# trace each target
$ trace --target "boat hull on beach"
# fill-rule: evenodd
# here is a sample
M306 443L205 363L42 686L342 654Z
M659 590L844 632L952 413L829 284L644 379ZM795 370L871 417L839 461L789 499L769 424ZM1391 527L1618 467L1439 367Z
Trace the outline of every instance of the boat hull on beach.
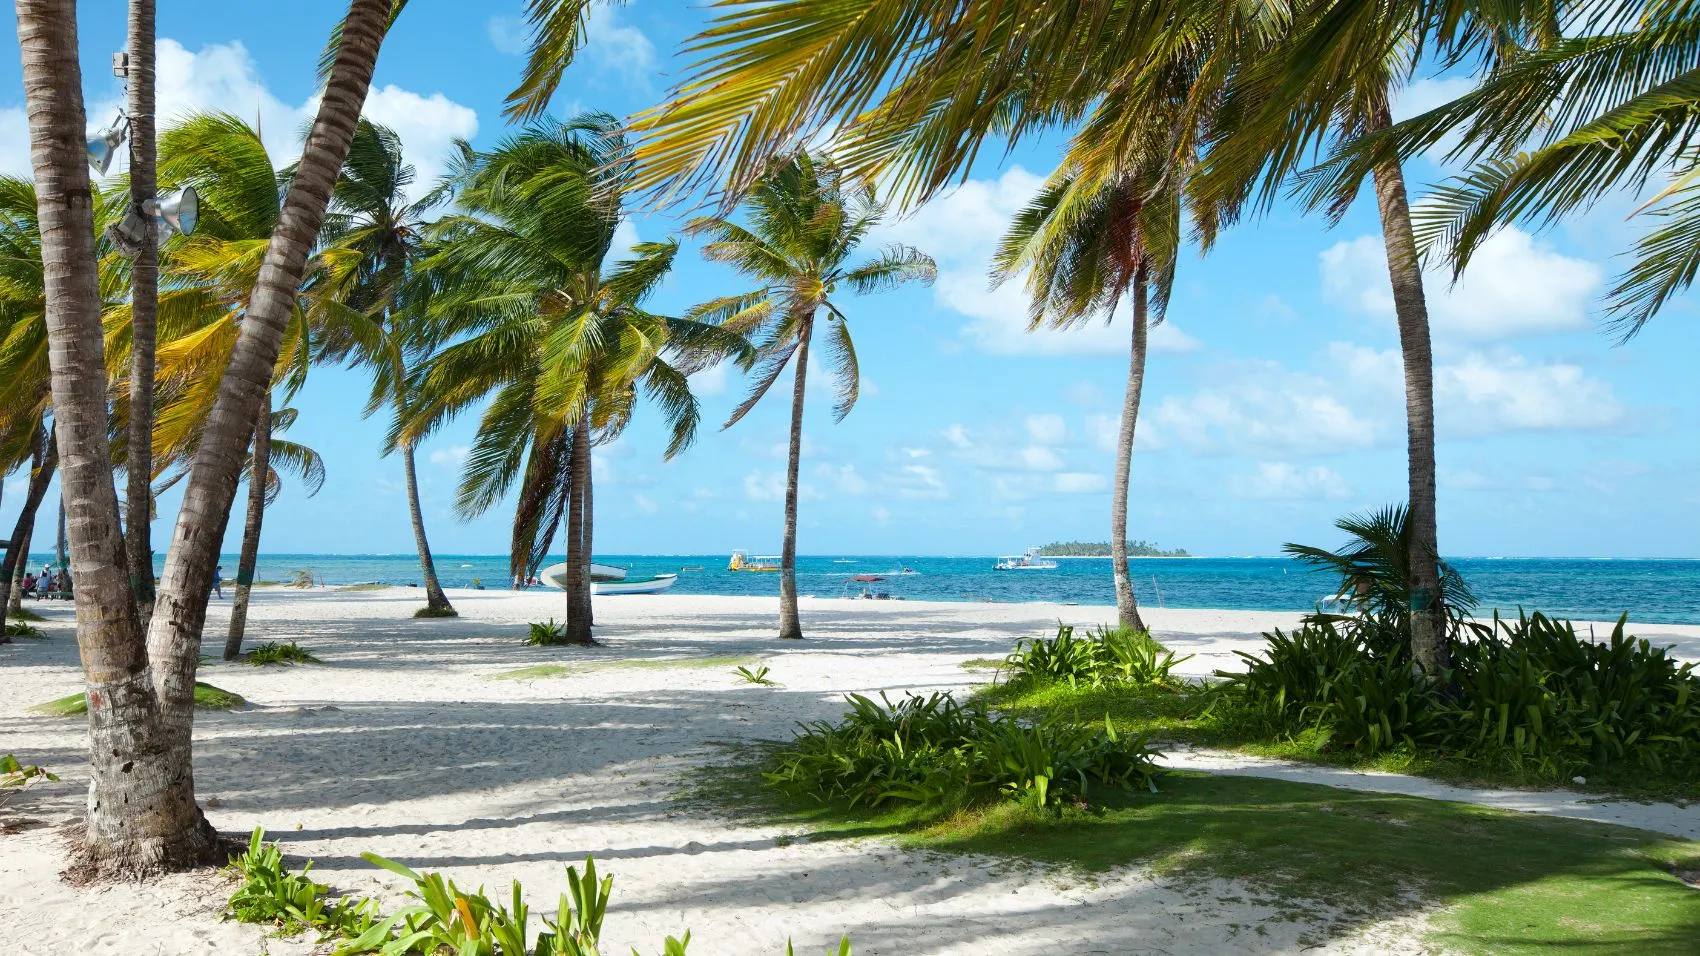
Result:
M679 575L674 573L657 574L647 579L592 583L592 595L651 594L667 590L677 582Z
M590 566L590 578L593 585L604 582L621 582L627 577L627 569L593 562ZM566 586L566 579L568 567L567 563L559 563L542 569L538 575L539 579L546 584L564 590Z

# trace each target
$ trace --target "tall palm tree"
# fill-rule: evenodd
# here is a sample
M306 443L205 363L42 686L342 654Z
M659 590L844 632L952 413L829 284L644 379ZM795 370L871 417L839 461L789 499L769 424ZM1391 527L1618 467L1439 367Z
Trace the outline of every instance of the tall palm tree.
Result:
M690 223L691 232L709 238L702 252L711 261L723 262L761 285L751 292L715 299L691 314L756 340L757 365L751 390L725 423L728 428L746 416L794 361L781 571L780 638L799 639L803 636L798 615L795 573L798 486L807 367L817 319L826 321L825 359L838 397L832 413L839 422L852 410L859 394L859 367L846 316L833 299L840 283L857 293L877 292L917 280L930 285L937 273L933 259L912 248L893 245L875 259L852 265L848 260L885 213L869 188L845 177L830 163L799 153L774 164L750 193L745 206L748 228L721 217L702 217Z
M373 368L373 387L366 414L388 406L395 424L409 419L412 400L410 369L429 356L438 341L425 310L431 277L419 273L417 266L428 254L424 216L444 198L436 190L415 201L406 192L415 180L414 168L404 162L401 141L392 130L362 120L336 188L326 226L326 241L358 253L359 261L349 273L353 285L341 293L351 307L371 317L378 335L364 341L377 347L375 355L352 339L331 339L321 344L321 355L332 359L342 354L365 362ZM402 458L411 522L428 602L422 616L449 617L456 614L440 584L428 542L419 496L414 443L405 441L397 446Z
M83 148L86 124L78 50L76 9L72 0L19 0L17 19L42 244L54 416L76 589L79 643L90 705L90 794L81 851L91 873L138 874L195 865L219 855L220 843L195 802L192 768L193 685L210 581L254 417L270 376L308 257L371 81L376 56L395 9L393 0L353 0L339 29L322 98L252 296L188 481L148 634L142 631L131 587L108 444L107 388L94 204Z
M1148 328L1153 321L1162 321L1173 282L1180 237L1180 199L1169 183L1181 184L1183 178L1166 176L1162 152L1106 180L1087 181L1067 168L1054 173L1040 194L1015 217L994 261L994 276L999 282L1025 274L1030 298L1030 328L1074 326L1100 316L1108 321L1124 298L1132 300L1130 362L1121 414L1111 501L1111 554L1119 626L1146 631L1133 591L1127 555L1127 512L1132 459L1147 356Z
M277 172L255 128L229 114L192 114L167 129L160 138L160 178L171 189L193 186L202 194L202 223L193 237L173 243L165 259L169 280L159 303L165 342L158 350L160 407L152 444L159 471L179 466L172 483L182 479L204 435L206 423L243 324L247 295L257 279L259 264L278 220L291 171ZM273 389L283 388L285 402L304 385L315 336L347 339L367 332L365 318L341 303L331 291L345 280L358 258L352 251L333 246L317 248L307 267L305 289L292 312L274 374ZM262 479L249 499L225 653L228 660L240 654L259 541L269 484ZM273 400L269 390L256 417L251 443L252 474L270 475ZM124 329L130 312L122 306L109 310L109 329ZM320 469L294 455L277 458L322 473Z
M139 619L145 629L150 621L154 597L151 525L153 508L151 448L158 284L158 261L153 219L145 216L141 251L130 260L131 354L129 373L125 542ZM129 0L125 84L128 96L130 204L135 208L156 195L155 78L156 0Z
M1559 37L1537 35L1529 45L1509 49L1502 63L1467 94L1374 136L1358 139L1308 176L1307 190L1314 202L1335 201L1375 163L1432 150L1448 135L1457 139L1447 158L1472 167L1440 187L1413 215L1419 244L1444 251L1459 276L1483 241L1507 223L1522 222L1545 228L1584 210L1614 191L1638 192L1669 177L1633 217L1648 214L1654 223L1632 249L1632 263L1608 295L1612 327L1627 340L1700 275L1700 151L1693 146L1700 134L1700 10L1692 0L1663 0L1645 4L1608 4L1592 8Z
M713 362L740 354L741 341L710 325L651 314L642 305L670 270L678 249L674 242L640 244L632 260L608 262L631 167L619 125L610 115L588 114L569 121L542 120L485 154L465 153L453 179L458 212L441 220L433 242L439 251L421 266L432 278L431 314L445 336L458 339L425 364L409 420L396 431L395 442L408 444L469 406L488 399L457 496L457 511L468 516L485 512L518 483L511 559L518 574L533 564L563 519L568 529L567 631L570 641L591 641L588 570L591 548L589 528L590 449L623 430L641 389L662 413L672 431L667 456L681 452L693 439L699 413L686 376Z

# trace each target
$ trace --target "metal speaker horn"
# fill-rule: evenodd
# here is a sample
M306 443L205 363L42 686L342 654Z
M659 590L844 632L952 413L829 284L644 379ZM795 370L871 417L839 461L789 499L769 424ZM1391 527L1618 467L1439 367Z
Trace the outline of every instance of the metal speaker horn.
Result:
M198 192L192 187L186 187L176 193L162 198L147 201L143 207L144 212L154 217L159 241L163 242L169 232L175 232L186 236L193 234L198 224L199 202Z
M86 141L86 155L91 168L98 174L104 176L108 171L119 148L123 144L126 135L123 122L113 124L111 128L88 137Z

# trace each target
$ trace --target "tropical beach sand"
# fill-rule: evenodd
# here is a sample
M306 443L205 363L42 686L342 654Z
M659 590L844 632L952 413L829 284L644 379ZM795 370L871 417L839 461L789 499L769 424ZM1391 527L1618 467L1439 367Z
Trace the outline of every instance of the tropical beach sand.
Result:
M1085 878L1059 870L908 850L877 839L803 841L789 828L737 820L676 795L693 767L729 759L728 741L785 738L796 721L836 716L844 694L962 689L990 675L958 666L969 658L1001 656L1015 641L1066 623L1109 621L1113 607L804 600L805 643L774 641L774 599L669 595L597 601L599 649L522 647L527 622L563 613L559 592L452 591L460 620L412 621L417 589L374 591L256 591L248 641L300 640L326 663L292 668L203 667L202 679L247 697L248 709L196 717L196 786L214 826L237 838L263 825L297 865L311 857L316 877L343 892L400 900L401 881L358 857L367 850L506 896L509 879L520 879L537 913L549 912L565 884L563 867L592 855L615 880L603 951L657 953L663 936L692 931L692 955L782 953L789 936L800 954L817 954L848 932L859 954L1423 952L1421 912L1357 926L1318 945L1315 925L1242 885L1175 885L1136 867ZM308 954L311 940L263 939L263 929L218 920L230 884L208 872L79 890L56 878L64 861L58 827L77 818L86 788L83 721L34 716L26 708L81 689L68 607L52 608L47 641L22 640L0 652L0 750L61 773L63 782L30 789L14 805L40 824L0 839L0 936L10 954ZM1700 837L1700 809L1587 803L1562 794L1481 794L1420 782L1180 752L1171 763L1516 805ZM1234 650L1256 650L1262 630L1297 623L1295 613L1151 609L1146 619L1195 676L1235 664ZM1635 632L1700 659L1700 627L1650 625ZM730 657L764 662L783 687L768 689L737 682ZM568 675L528 680L488 680L504 670L566 662ZM208 650L221 643L229 602L213 602ZM710 666L634 666L717 657Z

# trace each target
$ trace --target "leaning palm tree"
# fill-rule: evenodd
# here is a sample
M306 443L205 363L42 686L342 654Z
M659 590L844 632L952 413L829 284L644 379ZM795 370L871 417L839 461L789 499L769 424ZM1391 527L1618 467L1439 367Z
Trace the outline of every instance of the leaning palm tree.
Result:
M859 391L859 367L847 319L833 299L840 282L856 293L883 291L914 280L930 284L937 274L933 259L912 248L895 244L873 260L851 265L851 255L886 212L866 185L844 178L833 164L801 152L775 163L751 192L745 205L748 228L721 217L702 217L689 224L692 232L709 238L702 254L761 284L754 291L707 302L691 314L755 339L759 361L750 392L729 418L725 427L738 423L762 398L794 360L781 571L780 638L801 639L795 575L798 484L807 367L817 320L826 321L825 357L838 396L832 414L840 422L855 405Z
M672 433L666 456L678 455L692 441L700 414L686 376L722 358L739 355L743 343L714 326L652 314L643 305L670 270L678 249L674 242L641 244L627 261L609 262L631 168L619 123L608 115L587 114L566 122L542 120L485 154L465 152L452 178L458 210L441 220L432 241L439 251L422 265L435 289L429 311L444 336L456 340L424 365L410 414L392 440L411 443L472 404L488 401L457 495L457 510L467 517L485 512L511 490L517 490L511 560L517 576L534 567L561 523L567 525L567 639L590 642L591 446L620 434L641 390L661 412Z
M290 171L278 174L256 130L237 117L214 113L190 115L167 129L160 138L160 180L171 188L193 186L202 194L201 225L194 236L173 242L162 259L167 279L159 300L158 409L153 438L156 475L176 467L170 485L185 477L199 445L243 323L247 298L281 211ZM316 336L345 337L366 334L366 319L343 305L330 291L344 283L357 258L350 250L332 246L318 248L307 266L306 285L287 324L273 381L257 413L250 444L248 473L266 476L282 463L295 463L314 491L323 469L303 448L272 446L274 390L282 390L284 404L304 385ZM238 656L243 639L259 541L270 480L250 480L251 488L225 651L226 660ZM129 310L122 306L110 310L108 325L121 345Z
M1025 274L1030 298L1030 327L1070 328L1100 316L1108 322L1124 298L1130 299L1131 345L1112 491L1110 541L1118 623L1124 628L1146 631L1133 591L1127 556L1127 517L1131 466L1147 356L1148 326L1163 319L1172 286L1180 240L1180 198L1167 184L1183 182L1182 175L1166 175L1167 157L1161 151L1130 159L1129 167L1105 180L1085 179L1069 168L1055 172L1039 195L1015 217L994 261L994 279L1002 281Z
M373 336L329 338L320 344L320 358L354 358L373 368L373 384L366 415L386 406L392 414L392 425L407 420L414 397L408 389L418 381L408 373L430 355L439 340L425 310L431 279L416 268L430 251L425 242L425 215L444 198L436 190L415 201L407 195L416 175L413 166L404 163L401 139L392 131L363 119L336 188L326 223L326 241L358 253L359 261L348 273L352 285L339 293L350 307L371 318ZM400 442L395 449L401 454L411 522L427 601L417 616L452 617L457 615L439 581L427 537L419 495L414 442Z

